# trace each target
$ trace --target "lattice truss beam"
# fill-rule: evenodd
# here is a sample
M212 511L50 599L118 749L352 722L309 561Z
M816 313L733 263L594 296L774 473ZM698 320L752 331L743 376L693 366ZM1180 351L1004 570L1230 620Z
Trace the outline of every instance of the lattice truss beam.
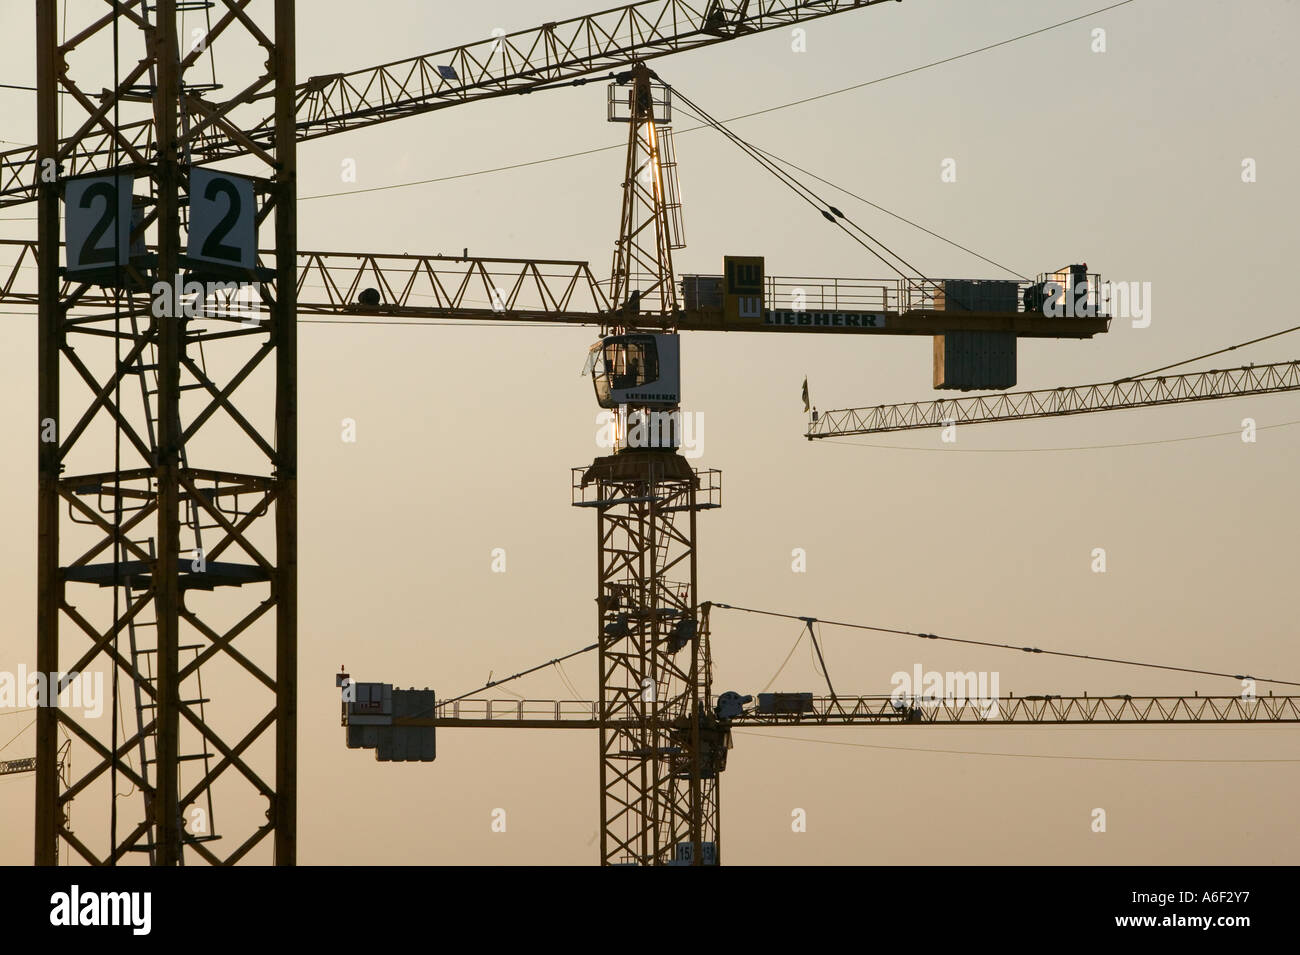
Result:
M592 273L587 262L575 260L305 251L297 252L298 314L416 318L473 318L592 325L608 320L609 306L604 287ZM31 279L37 268L37 242L30 240L0 239L0 305L35 306L39 298ZM115 310L128 295L136 312L147 315L154 299L150 291L141 287L119 291L63 280L60 290L64 297L75 296L79 309ZM205 286L201 300L188 300L196 311L221 317L255 307L239 289ZM266 249L257 258L259 272L274 265L274 253Z
M1300 723L1300 696L1260 696L1252 700L1236 696L1133 696L1086 697L1053 696L999 697L995 708L986 701L920 703L905 706L886 696L814 697L809 712L765 715L752 710L730 722L733 727L752 725L790 726L879 725L997 725L1002 723L1029 724L1250 723ZM598 725L599 704L594 701L465 698L441 704L428 720L402 720L405 724L450 727L553 728L590 729Z
M458 317L593 325L602 321L610 308L604 292L585 261L402 255L354 255L304 251L299 254L299 313L321 314Z
M1102 697L1043 696L999 697L994 707L989 700L952 702L914 700L905 704L888 697L815 697L811 712L801 714L765 715L750 711L732 725L842 725L891 723L960 725L1035 724L1236 723L1277 722L1300 722L1300 696L1262 696L1247 700L1239 696L1220 697L1184 696L1152 697L1125 695Z
M597 508L600 626L598 722L601 728L602 862L654 865L674 860L679 843L718 842L717 776L723 756L721 734L710 736L711 716L702 704L708 700L711 680L707 620L695 605L695 524L698 478L679 466L667 474L651 455L628 466L627 454L604 460L574 477L592 488L588 504Z
M598 281L585 261L559 259L305 251L297 253L298 313L328 316L446 319L457 318L619 327L629 318L625 311L613 309L606 282ZM826 278L769 278L767 295L770 302L786 301L792 288L802 289L817 308L845 309L842 315L874 315L874 323L821 325L739 323L724 316L720 305L678 310L676 329L784 334L932 335L952 330L954 322L969 330L1015 331L1019 337L1087 337L1105 330L1105 320L1052 319L1025 313L1000 317L958 317L942 312L886 313L883 325L878 320L886 301L898 304L901 284L898 280ZM36 269L37 244L32 240L0 239L0 305L30 306L39 298L30 281ZM120 302L104 289L92 287L79 292L78 305L84 309L113 309ZM209 289L210 308L215 314L231 307L232 295L218 288ZM272 250L261 250L257 265L267 267L275 261ZM137 289L138 311L146 311L151 297ZM71 284L63 283L63 294L71 294ZM655 321L656 328L672 323ZM157 252L146 245L145 254Z
M806 432L809 439L889 432L964 424L1051 417L1300 390L1300 360L1163 376L1142 377L1106 383L1018 392L1014 392L821 412Z
M317 75L295 86L293 119L298 139L307 140L456 105L520 92L605 70L623 67L632 59L648 59L879 3L883 0L643 0L635 3L352 72ZM185 108L193 118L190 145L195 163L253 154L269 160L274 132L274 86L264 74L232 87L220 101L197 91L186 96ZM100 115L61 143L60 158L66 176L100 170L112 162L115 142L143 164L157 140L152 118L128 123L116 135ZM268 39L249 12L252 0L217 0L211 28L185 40L190 46L183 68L190 68L215 41L242 28L260 42ZM0 153L0 207L36 199L37 148L23 147ZM144 22L144 0L122 0L124 15L138 25ZM69 85L67 95L88 106L98 93L98 87ZM87 37L112 22L108 12L84 31ZM84 37L79 34L65 46L73 50ZM139 83L146 71L140 71L127 85Z
M182 19L175 0L146 4L130 0L70 29L61 43L54 2L38 3L43 167L66 173L94 154L103 168L134 180L130 261L70 279L64 273L59 224L65 176L39 179L41 238L18 257L39 267L41 446L40 450L38 670L102 676L108 700L100 713L65 705L42 707L37 719L37 862L53 863L59 839L88 864L115 864L131 857L164 864L183 863L186 850L213 864L239 862L274 832L276 861L293 861L293 711L296 588L293 552L295 481L293 300L293 182L293 137L269 137L251 152L265 176L254 176L256 221L274 227L285 251L260 268L228 270L222 277L257 291L234 308L201 310L204 295L185 295L181 220L189 185L188 153L219 129L235 135L224 108L204 103L188 72L217 41L261 48L241 97L292 76L292 51L272 39L293 34L292 4L281 1L260 27L238 2L230 2L187 53L178 45ZM60 786L51 757L60 730L81 748L76 772ZM141 125L174 131L158 149L137 134ZM115 26L120 38L120 75L114 80L111 41ZM220 792L227 826L217 832L213 793ZM114 132L114 121L143 111L151 116ZM56 100L71 137L55 137ZM76 833L68 821L73 800L82 808Z

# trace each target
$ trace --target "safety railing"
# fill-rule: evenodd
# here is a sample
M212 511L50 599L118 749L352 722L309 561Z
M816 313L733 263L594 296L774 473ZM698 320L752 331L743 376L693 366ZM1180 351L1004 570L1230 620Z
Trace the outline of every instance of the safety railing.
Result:
M464 699L437 704L436 717L440 719L473 720L477 721L488 720L505 722L534 720L577 721L590 721L599 719L599 704L595 701L503 699Z
M604 506L612 504L627 504L649 500L649 498L601 497L601 484L590 467L571 468L571 503L575 506ZM722 472L718 469L692 469L697 481L695 496L695 509L706 509L720 507L722 503ZM668 509L679 510L685 505L678 492L669 488L661 494L660 499ZM655 481L671 481L676 477L677 469L666 461L662 475L650 475ZM605 469L605 476L612 480L618 480L618 473L608 464Z
M979 301L978 294L970 290L1002 283L1005 289L1002 296L1015 312L1038 311L1057 317L1104 317L1106 297L1099 272L1073 275L1067 270L1040 275L1037 281L907 278L881 279L797 276L766 276L764 280L764 306L769 310L873 312L877 311L903 313L917 310L1002 311L1006 308L968 307L964 302ZM1071 282L1083 286L1070 292Z

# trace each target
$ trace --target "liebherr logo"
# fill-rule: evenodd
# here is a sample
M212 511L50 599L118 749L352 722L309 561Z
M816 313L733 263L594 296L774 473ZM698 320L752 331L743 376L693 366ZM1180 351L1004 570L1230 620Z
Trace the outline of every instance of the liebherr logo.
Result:
M149 935L151 930L151 893L146 891L100 892L81 892L78 885L73 884L68 892L56 892L51 897L50 924L54 926L105 926L130 927L134 935Z

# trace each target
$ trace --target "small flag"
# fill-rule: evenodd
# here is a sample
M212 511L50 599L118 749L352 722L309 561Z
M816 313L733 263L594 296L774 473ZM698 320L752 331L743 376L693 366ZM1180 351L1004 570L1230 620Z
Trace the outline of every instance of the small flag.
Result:
M804 411L807 412L810 410L810 402L807 377L805 376L802 387L802 399L804 406Z

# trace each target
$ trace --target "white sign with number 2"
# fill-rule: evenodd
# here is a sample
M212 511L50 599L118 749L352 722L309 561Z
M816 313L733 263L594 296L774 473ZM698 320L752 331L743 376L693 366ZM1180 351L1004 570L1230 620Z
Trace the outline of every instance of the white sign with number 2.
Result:
M190 171L190 219L187 251L190 259L252 269L256 261L256 213L254 183L249 178L220 171L196 167Z
M65 189L66 267L70 273L127 264L130 252L129 239L131 216L133 177L128 175L115 175L78 177L67 180Z

